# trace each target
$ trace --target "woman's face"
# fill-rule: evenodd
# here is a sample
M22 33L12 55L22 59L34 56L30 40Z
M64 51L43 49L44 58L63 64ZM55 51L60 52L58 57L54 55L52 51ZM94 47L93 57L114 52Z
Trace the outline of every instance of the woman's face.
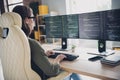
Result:
M32 10L31 11L31 16L27 18L26 17L26 22L30 30L30 34L34 28L35 24L34 18Z
M31 17L27 19L29 19L29 26L31 32L33 30L35 25L33 13L32 13Z

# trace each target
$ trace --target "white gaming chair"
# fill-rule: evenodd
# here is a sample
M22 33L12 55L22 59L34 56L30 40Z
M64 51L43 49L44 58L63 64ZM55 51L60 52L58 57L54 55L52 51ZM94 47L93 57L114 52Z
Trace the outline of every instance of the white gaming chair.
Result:
M26 36L22 30L21 31L21 27L22 21L21 23L21 18L18 14L10 12L6 13L5 13L0 16L0 26L3 30L3 28L7 28L9 29L8 36L5 38L0 38L0 56L3 68L4 79L7 80L41 80L38 74L34 72L31 68L30 61L30 49L27 37Z

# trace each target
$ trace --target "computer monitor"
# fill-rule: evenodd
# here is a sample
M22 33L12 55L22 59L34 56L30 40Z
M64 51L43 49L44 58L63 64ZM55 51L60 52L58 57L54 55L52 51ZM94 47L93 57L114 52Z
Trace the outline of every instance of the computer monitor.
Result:
M106 49L105 50L106 46L106 41L120 41L120 9L113 9L115 10L110 10L102 11L87 13L79 14L79 35L80 39L91 39L98 40L98 49L101 49L101 43L103 47L104 46L102 50L99 50L99 52L104 52Z
M45 17L45 21L46 33L46 37L49 38L62 38L63 29L62 26L62 16L48 16L50 17Z
M49 38L79 38L79 34L77 33L79 33L79 29L77 28L79 28L78 19L78 15L61 15L59 16L53 16L45 17L46 32L46 37Z
M63 37L66 38L75 38L73 39L78 38L79 38L79 33L78 35L79 31L79 21L78 23L79 19L78 21L78 15L77 14L73 14L71 15L63 15L62 17L63 31Z
M106 50L106 43L104 42L109 41L120 41L120 9L112 9L114 10L110 10L102 11L102 17L103 15L102 20L102 24L103 26L101 30L101 35L102 33L101 39L103 39L99 41L99 44L98 49L100 50L101 52ZM100 44L104 45L103 46L103 48L101 48L101 51L100 49Z
M116 9L112 10L109 10L105 12L105 16L104 21L105 19L104 33L104 38L105 40L114 41L120 41L120 9Z
M78 38L79 38L79 34L77 33L79 33L79 29L77 28L79 28L78 19L78 15L74 14L76 15L65 15L53 16L45 17L46 31L46 37L49 38L61 38L62 40L62 44L61 42L62 48L62 49L66 49L67 47L67 38L75 38L73 39Z
M100 12L95 12L87 13L79 14L79 38L82 39L99 40L98 41L98 51L101 52L105 52L106 50L106 40L105 42L103 35L104 37L104 31L103 33L104 27L104 23L103 19L104 11L98 11Z
M80 39L89 39L100 40L115 41L120 41L120 9L115 9L111 10L102 11L87 13L79 14L79 35Z
M106 50L106 41L120 41L120 14L119 16L120 12L120 9L113 9L115 10L110 10L94 12L78 14L64 15L54 16L50 16L45 18L46 26L46 34L48 38L61 38L63 39L64 37L64 40L68 38L72 38L89 39L98 40L98 48L99 52L105 52ZM67 42L66 40L65 42Z
M102 17L101 19L102 15L101 12L93 12L91 13L87 13L79 14L79 38L82 39L92 39L97 40L101 39L101 35L102 37L101 32L101 27L103 27L102 22L101 24L102 19L101 21Z

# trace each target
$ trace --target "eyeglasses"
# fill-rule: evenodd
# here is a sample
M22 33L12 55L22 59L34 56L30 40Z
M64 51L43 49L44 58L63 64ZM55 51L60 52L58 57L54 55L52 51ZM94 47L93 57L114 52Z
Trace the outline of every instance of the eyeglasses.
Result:
M33 19L31 20L36 21L36 17L32 16L34 17L28 17L28 19Z
M33 17L27 17L30 19L35 19L34 15Z

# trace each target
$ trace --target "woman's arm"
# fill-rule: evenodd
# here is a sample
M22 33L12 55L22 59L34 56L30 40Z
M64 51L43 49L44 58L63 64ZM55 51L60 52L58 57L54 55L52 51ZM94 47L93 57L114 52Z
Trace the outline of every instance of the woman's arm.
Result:
M31 49L31 57L34 63L42 70L43 70L43 71L46 75L53 76L54 76L60 73L60 69L59 62L66 56L62 55L58 56L55 60L54 63L50 63L47 56L46 57L45 52L37 41L33 40L29 40Z

